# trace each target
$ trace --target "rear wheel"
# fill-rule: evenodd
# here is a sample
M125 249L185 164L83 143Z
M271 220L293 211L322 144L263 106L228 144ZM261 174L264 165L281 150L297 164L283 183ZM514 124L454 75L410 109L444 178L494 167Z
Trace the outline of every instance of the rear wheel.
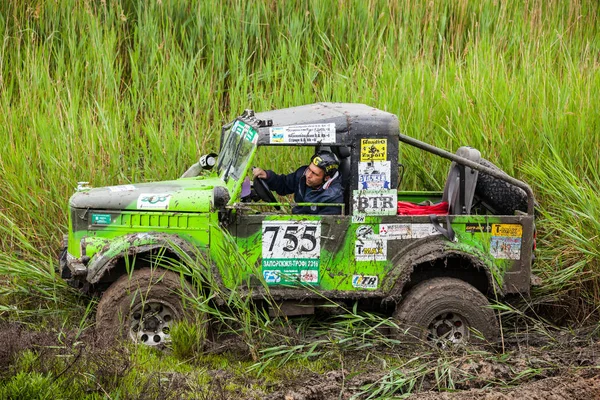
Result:
M464 344L468 342L478 342L479 338L472 331L479 331L487 341L495 341L499 331L498 324L493 310L487 307L489 303L485 296L471 285L461 280L453 278L433 278L417 285L409 291L394 313L394 317L400 324L401 330L398 334L400 340L412 342L426 342L437 347L443 348L453 344Z
M96 317L96 329L99 339L107 344L118 339L128 339L134 342L151 346L164 345L170 341L170 330L174 323L191 317L191 313L184 308L183 299L185 295L193 295L190 285L182 281L179 274L158 268L153 269L144 268L122 276L105 291L98 305Z

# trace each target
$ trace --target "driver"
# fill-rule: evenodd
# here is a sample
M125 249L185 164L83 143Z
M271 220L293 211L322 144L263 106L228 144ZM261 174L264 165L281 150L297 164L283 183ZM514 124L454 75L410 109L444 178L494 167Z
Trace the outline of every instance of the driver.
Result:
M343 189L338 169L340 164L338 158L333 153L326 151L320 151L312 156L309 165L300 167L293 173L279 175L270 170L266 171L260 168L253 168L253 174L255 178L264 179L270 189L275 191L280 195L286 195L294 193L294 202L299 203L344 203ZM310 206L295 206L292 210L292 214L341 214L341 206L322 206L312 205Z

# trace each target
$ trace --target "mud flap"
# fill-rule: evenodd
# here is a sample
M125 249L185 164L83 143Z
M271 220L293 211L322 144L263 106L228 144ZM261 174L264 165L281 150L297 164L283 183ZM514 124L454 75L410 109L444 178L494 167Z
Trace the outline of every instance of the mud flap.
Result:
M456 236L454 231L451 225L449 215L446 215L446 228L442 227L438 221L438 215L432 214L428 216L430 220L435 229L450 241L456 241Z

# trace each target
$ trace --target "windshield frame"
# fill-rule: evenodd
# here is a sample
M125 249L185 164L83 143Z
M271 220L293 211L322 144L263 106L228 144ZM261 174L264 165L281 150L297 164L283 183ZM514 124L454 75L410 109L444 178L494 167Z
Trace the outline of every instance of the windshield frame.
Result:
M232 194L231 198L234 202L241 190L241 185L249 170L251 161L256 151L259 136L258 129L247 121L238 118L223 127L223 140L221 148L221 152L217 166L217 174L228 186Z

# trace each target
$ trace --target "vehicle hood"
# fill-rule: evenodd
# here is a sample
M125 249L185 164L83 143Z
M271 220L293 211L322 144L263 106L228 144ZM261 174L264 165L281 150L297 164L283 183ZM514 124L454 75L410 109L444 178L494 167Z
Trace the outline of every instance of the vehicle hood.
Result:
M167 181L93 188L75 193L70 200L71 208L109 210L173 211L184 212L209 212L213 207L213 192L215 188L220 187L219 193L226 192L226 184L219 178L196 177Z

